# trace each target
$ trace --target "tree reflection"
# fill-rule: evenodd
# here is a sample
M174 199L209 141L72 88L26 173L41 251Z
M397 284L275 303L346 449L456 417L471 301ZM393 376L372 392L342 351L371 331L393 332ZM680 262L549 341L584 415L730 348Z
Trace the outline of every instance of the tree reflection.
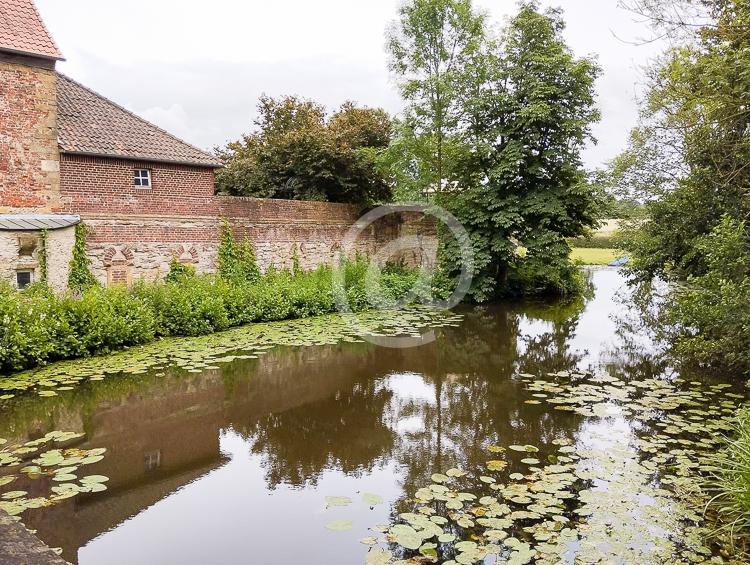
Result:
M379 459L390 454L396 441L394 431L386 425L383 416L394 392L380 386L373 380L361 380L356 382L347 390L339 390L330 397L279 413L272 413L237 430L250 440L252 453L262 455L266 479L270 489L282 484L299 487L309 484L316 484L320 475L324 470L333 468L357 476L372 469Z
M324 471L333 469L356 475L371 470L380 460L394 459L405 468L405 492L412 493L430 474L456 466L481 469L487 458L486 446L495 443L536 443L569 431L577 418L559 412L551 414L535 405L526 404L522 383L515 376L520 372L539 373L574 369L583 356L571 350L569 338L575 332L586 298L563 304L526 303L466 309L461 327L440 329L437 341L422 348L395 350L370 348L368 355L359 355L356 365L333 361L324 368L327 380L347 372L361 375L325 398L283 412L270 414L239 428L251 444L252 453L261 454L269 488L282 484L297 486L315 484ZM413 396L402 385L402 376L414 372L429 394ZM525 336L521 326L530 319L545 329ZM399 427L403 422L412 422L404 429Z

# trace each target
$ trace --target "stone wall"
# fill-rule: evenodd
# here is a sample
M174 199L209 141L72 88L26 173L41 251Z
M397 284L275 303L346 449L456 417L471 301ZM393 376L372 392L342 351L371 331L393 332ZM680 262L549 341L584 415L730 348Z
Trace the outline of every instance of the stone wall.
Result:
M12 285L16 285L16 272L21 271L32 271L34 282L41 280L40 257L42 246L41 232L13 231L0 231L0 279L8 282ZM61 291L66 288L75 234L75 229L71 227L65 229L48 232L47 245L48 283L54 290Z
M114 215L82 215L90 231L87 246L93 272L102 284L162 279L166 275L173 260L194 265L199 273L214 273L217 267L219 234L223 220L229 221L237 240L248 239L254 244L259 266L264 270L273 265L278 268L291 268L295 249L303 269L311 270L321 265L332 264L338 255L345 235L361 215L359 206L313 202L216 197L215 204L223 215L199 217ZM395 257L413 265L421 264L423 254L433 255L436 244L434 224L416 215L398 214L383 219L363 232L352 252L371 256L388 243L406 233L419 232L424 239L422 252L411 252Z
M0 53L0 213L27 211L44 212L55 211L60 208L59 196L60 160L57 142L57 99L54 67L52 63L28 57Z

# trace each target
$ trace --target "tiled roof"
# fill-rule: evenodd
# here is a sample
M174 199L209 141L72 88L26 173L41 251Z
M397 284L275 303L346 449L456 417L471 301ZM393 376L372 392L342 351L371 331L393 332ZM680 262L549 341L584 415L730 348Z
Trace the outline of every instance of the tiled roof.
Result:
M212 155L186 143L62 74L58 74L57 86L58 100L58 130L60 150L64 153L71 153L160 162L166 162L211 167L221 167L220 162Z
M32 0L0 0L0 51L10 51L16 53L28 54L51 59L62 59L62 56L45 26Z

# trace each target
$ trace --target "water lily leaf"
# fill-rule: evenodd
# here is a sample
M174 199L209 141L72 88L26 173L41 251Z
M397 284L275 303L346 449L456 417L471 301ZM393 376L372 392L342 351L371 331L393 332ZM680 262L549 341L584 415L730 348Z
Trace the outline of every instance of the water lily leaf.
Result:
M442 474L433 474L431 478L432 481L436 483L444 483L449 481L450 477L446 475Z
M492 460L487 462L487 469L491 471L501 471L505 469L508 465L508 463L504 461L500 460Z
M339 532L350 531L353 527L353 522L349 520L337 520L326 525L325 527L329 530Z
M478 544L474 542L468 541L463 541L455 544L455 549L460 552L472 551L478 548Z
M399 525L402 527L396 526L390 530L395 542L396 543L407 549L416 550L423 544L423 538L414 529L409 526L403 525Z
M519 452L536 453L540 451L537 447L530 445L523 445L525 446L517 445L513 445L508 448L514 451Z
M353 502L351 498L343 496L329 496L325 497L327 508L338 507L344 507L349 505Z
M459 499L455 498L450 500L446 503L446 508L450 509L451 510L459 510L463 509L463 504Z
M437 559L438 555L435 544L423 544L419 549L420 554L426 557L433 558Z
M365 537L367 538L360 539L360 543L365 545L372 546L377 545L378 541L375 537Z
M102 492L107 490L107 485L100 483L84 483L82 489L85 489L85 492L95 493Z
M380 548L372 548L367 554L365 560L366 565L390 565L392 561L393 555L390 551Z
M109 481L109 477L101 475L90 475L82 478L80 482L84 484L89 483L103 483Z
M375 506L383 503L383 498L376 494L368 493L364 493L362 496L363 502L370 506Z

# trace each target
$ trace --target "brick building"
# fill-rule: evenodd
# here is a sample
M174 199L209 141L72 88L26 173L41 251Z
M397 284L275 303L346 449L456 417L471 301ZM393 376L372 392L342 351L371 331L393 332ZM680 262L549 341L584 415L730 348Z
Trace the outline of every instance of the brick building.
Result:
M305 269L333 261L343 236L360 215L360 208L353 205L216 196L213 176L220 164L214 156L186 143L55 70L61 54L31 0L0 0L0 278L22 288L40 278L44 256L50 285L57 290L66 288L76 225L82 221L88 228L87 250L93 272L102 284L127 283L137 279L157 279L166 275L173 260L194 264L199 272L213 272L216 267L219 229L223 220L230 222L237 236L253 240L261 267L289 265L295 248ZM416 228L401 217L390 217L375 228L370 228L358 239L356 251L370 253L408 228L411 234Z

